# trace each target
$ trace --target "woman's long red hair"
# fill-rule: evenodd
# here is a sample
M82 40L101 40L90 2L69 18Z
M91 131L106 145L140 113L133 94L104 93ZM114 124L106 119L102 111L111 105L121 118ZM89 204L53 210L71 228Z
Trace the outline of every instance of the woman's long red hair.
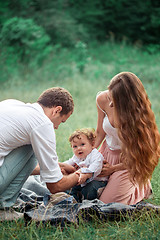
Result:
M118 130L118 134L120 139L122 143L122 158L126 166L129 171L132 182L137 182L140 186L146 183L151 177L154 170L158 163L160 155L160 135L155 121L155 117L153 112L151 108L151 104L148 97L143 85L139 78L135 74L128 72L122 72L114 77L111 81L108 88L111 92L113 100L115 117Z

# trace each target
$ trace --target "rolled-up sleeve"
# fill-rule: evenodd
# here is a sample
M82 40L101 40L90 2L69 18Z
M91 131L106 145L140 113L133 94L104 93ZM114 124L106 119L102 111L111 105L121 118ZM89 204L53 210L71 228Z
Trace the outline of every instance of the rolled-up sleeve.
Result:
M62 176L61 170L58 163L58 157L56 151L56 141L54 128L52 123L48 123L40 126L32 130L30 137L33 150L38 161L40 166L40 172L41 180L45 182L57 182L62 179L63 175Z

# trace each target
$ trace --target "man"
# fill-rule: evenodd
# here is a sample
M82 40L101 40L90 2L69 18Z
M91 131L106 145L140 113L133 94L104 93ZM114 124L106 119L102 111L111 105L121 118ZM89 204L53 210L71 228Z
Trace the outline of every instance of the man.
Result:
M31 103L26 104L20 101L11 99L0 102L0 210L0 220L8 219L9 220L22 217L22 214L9 211L9 207L13 206L24 183L30 174L40 174L41 178L46 184L51 193L54 193L66 190L77 184L79 177L77 173L73 173L75 168L71 168L66 164L62 163L58 163L58 159L56 151L56 142L54 129L58 129L58 126L69 118L73 111L74 105L72 97L68 91L62 88L55 87L47 90L41 94L36 103L30 104ZM64 168L68 173L72 173L67 176L63 176L59 165Z

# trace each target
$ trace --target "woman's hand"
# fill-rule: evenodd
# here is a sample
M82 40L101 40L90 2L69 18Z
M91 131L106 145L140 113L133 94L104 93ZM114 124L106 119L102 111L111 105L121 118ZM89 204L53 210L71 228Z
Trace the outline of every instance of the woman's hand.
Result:
M100 175L97 176L100 177L105 177L111 175L114 171L114 166L113 166L110 164L105 160L103 161L103 165Z
M112 165L107 162L107 160L104 160L103 163L102 171L101 171L100 175L97 176L100 177L104 177L108 176L117 171L126 170L126 169L123 163L115 164L117 165Z

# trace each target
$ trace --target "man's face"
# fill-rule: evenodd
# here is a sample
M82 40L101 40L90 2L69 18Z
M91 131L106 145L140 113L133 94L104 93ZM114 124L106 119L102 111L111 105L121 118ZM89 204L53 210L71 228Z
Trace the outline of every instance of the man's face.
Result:
M55 115L51 120L54 125L54 129L58 129L58 128L60 124L65 122L70 116L72 113L73 112L69 112L69 113L65 115L66 114L62 115L60 113L61 112L56 113Z

